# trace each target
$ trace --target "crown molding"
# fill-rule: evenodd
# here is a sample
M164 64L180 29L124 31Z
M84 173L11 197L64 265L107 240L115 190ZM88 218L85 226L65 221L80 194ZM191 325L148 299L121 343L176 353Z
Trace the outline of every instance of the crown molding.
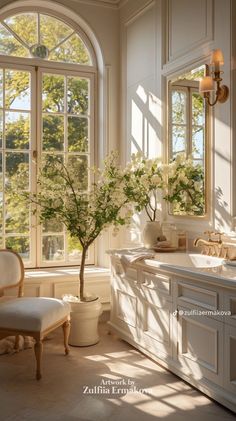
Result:
M102 7L106 7L119 10L119 6L120 0L73 0L74 3L81 4L79 3L83 4L95 6Z
M92 5L100 7L106 7L114 9L119 9L125 5L128 1L129 0L72 0L76 3L82 3L88 5Z

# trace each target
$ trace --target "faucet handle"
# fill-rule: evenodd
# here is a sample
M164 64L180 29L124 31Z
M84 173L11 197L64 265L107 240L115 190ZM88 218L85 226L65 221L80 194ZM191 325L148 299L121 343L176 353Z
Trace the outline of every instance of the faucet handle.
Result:
M204 234L208 235L208 241L212 241L212 237L211 239L212 234L214 234L214 231L206 230L208 231L204 231Z
M221 232L217 231L213 233L215 234L213 235L218 235L218 239L219 243L222 243L222 237L224 234L224 232Z

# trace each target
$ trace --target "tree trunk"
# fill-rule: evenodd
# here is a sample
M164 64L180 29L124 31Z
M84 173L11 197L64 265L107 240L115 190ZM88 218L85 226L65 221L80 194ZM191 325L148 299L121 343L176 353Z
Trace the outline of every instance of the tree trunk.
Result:
M80 300L83 301L84 301L84 274L85 264L87 249L88 249L87 247L83 247L82 251L82 255L80 268L80 272L79 276L80 280Z

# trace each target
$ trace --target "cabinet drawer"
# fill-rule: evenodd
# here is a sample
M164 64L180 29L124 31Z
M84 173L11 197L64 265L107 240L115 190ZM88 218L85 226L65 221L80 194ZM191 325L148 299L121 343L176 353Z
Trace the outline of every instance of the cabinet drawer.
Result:
M196 305L197 306L202 307L208 310L212 310L213 311L218 309L218 302L219 298L218 296L218 292L205 288L200 287L194 284L194 285L182 282L178 282L177 297L178 303L184 302Z
M170 277L160 274L155 274L147 272L143 272L142 277L142 281L141 279L143 289L150 294L157 292L169 296L171 295L171 281Z

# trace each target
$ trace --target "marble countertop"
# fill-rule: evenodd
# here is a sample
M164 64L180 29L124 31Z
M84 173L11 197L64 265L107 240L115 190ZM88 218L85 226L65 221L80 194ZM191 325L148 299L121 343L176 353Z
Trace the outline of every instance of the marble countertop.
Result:
M236 288L236 265L235 267L224 264L214 267L196 268L198 267L188 267L172 264L174 263L164 263L158 260L159 253L152 252L152 250L148 250L143 248L136 248L132 249L117 249L109 250L108 253L117 257L122 258L122 256L127 258L127 264L131 264L139 267L152 269L158 268L158 269L173 273L177 275L190 276L193 278L226 287ZM139 253L144 253L147 252L147 258L143 258L141 261L133 262L129 262L128 258L129 259ZM175 253L169 253L165 253L165 259L167 255L172 255ZM197 255L193 252L183 253L184 254L192 254ZM150 258L150 254L154 254L154 258ZM208 257L211 259L211 256Z

